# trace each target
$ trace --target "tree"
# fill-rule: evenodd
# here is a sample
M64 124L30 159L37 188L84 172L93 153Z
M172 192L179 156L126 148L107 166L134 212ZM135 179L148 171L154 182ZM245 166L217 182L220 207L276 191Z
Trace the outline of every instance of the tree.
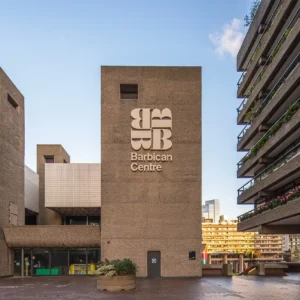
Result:
M300 250L298 249L296 249L293 253L292 257L292 261L295 262L300 262Z
M250 15L246 15L244 18L245 24L244 26L247 27L249 27L253 20L259 6L261 2L261 0L255 0L252 4L251 8L250 9Z

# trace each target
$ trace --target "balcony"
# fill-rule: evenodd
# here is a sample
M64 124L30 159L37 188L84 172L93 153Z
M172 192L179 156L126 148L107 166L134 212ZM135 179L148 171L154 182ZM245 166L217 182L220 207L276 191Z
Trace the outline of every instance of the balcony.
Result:
M260 25L264 23L267 18L270 11L274 2L273 0L264 0L260 5L251 24L246 36L241 47L237 56L237 67L238 71L246 70L244 66L248 56L259 35L259 29Z
M238 164L238 171L237 173L238 177L252 177L263 167L267 164L274 160L287 146L292 144L300 139L300 97L287 111L263 136L245 156L241 160Z
M258 232L262 234L290 234L299 232L300 212L300 198L299 196L296 198L292 198L283 201L274 199L275 200L272 205L268 202L265 204L265 208L255 211L251 211L243 215L239 216L240 223L238 225L238 231L251 231Z
M280 68L286 61L287 56L294 50L294 46L296 45L299 38L300 32L300 20L296 18L300 10L299 8L295 15L287 28L281 37L277 44L275 44L271 53L267 59L261 70L255 79L253 83L249 87L246 93L247 96L242 102L238 109L237 108L238 113L237 124L247 124L250 118L249 113L258 106L259 102L259 98L263 96L263 91L267 90L268 86L270 82L277 74ZM295 19L298 20L294 23Z
M292 146L289 150L280 157L251 180L241 187L238 191L238 204L253 204L261 198L269 195L273 193L273 192L300 177L300 142L296 143L298 144Z
M293 0L288 0L284 1L282 0L277 3L275 8L268 22L264 27L264 30L260 37L259 42L258 42L248 63L238 82L238 89L237 94L238 98L246 97L245 92L247 87L250 83L256 71L260 68L261 64L261 57L264 57L272 46L273 41L276 36L279 32L284 24L286 16L290 11L293 7L295 3Z
M260 125L263 124L274 124L281 114L300 96L300 89L299 85L300 79L300 52L277 82L258 108L251 116L250 121L245 126L238 136L238 140L237 151L250 150L256 142L263 136L264 132Z

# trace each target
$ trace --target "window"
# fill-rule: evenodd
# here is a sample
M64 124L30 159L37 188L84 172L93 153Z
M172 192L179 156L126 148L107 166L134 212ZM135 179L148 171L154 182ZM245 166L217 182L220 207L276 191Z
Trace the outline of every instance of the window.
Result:
M123 99L129 99L133 100L138 99L138 84L120 84L120 98Z
M88 225L100 225L100 216L88 216Z
M10 104L16 109L18 106L17 102L8 94L7 95L7 99Z
M189 260L196 260L196 252L194 251L189 251Z
M48 155L44 156L45 160L45 163L54 163L54 155Z
M66 219L66 225L87 225L87 217L85 216L67 216Z
M64 158L63 163L68 163Z

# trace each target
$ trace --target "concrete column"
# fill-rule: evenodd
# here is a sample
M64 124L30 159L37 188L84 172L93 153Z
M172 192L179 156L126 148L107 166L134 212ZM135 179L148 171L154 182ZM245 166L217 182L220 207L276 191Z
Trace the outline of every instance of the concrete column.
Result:
M224 254L223 257L223 264L227 264L228 262L228 258L227 254Z
M240 254L239 257L239 273L243 272L244 270L243 264L244 264L243 254Z
M265 264L263 263L259 263L257 269L257 275L260 276L265 276Z
M236 261L234 264L234 273L239 273L239 263Z
M212 259L211 254L208 254L208 260L207 264L212 264Z
M21 276L24 277L24 250L22 247L21 254Z

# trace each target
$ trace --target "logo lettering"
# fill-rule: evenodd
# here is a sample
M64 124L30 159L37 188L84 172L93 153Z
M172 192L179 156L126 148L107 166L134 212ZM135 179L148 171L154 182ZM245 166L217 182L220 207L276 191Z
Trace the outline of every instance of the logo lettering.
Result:
M142 148L146 150L167 150L171 149L172 145L172 141L170 140L172 136L172 114L170 109L166 108L162 110L157 109L141 108L136 108L131 111L132 122L131 123L132 128L131 131L131 145L134 150L138 150Z

